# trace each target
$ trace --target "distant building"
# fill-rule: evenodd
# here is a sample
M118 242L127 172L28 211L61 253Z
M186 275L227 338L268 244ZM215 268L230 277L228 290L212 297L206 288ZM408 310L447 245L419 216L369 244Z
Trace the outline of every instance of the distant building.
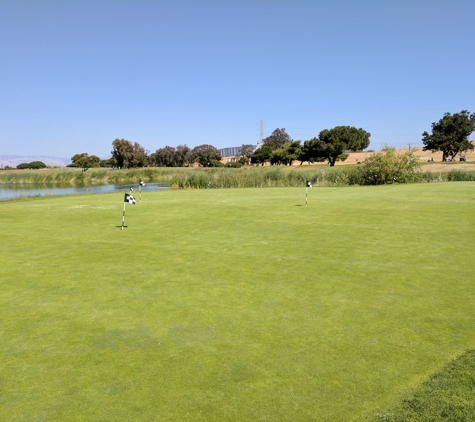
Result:
M242 147L243 146L238 146L240 147L230 147L226 148L218 149L218 151L223 158L228 157L233 157L239 155L241 151ZM258 145L253 145L255 151L256 148L257 150Z

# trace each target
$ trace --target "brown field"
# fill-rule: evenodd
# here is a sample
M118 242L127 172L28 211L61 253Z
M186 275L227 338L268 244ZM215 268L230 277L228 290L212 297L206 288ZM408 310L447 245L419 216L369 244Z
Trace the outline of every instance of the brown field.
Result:
M467 162L453 161L455 162L442 162L442 152L423 151L422 146L411 148L415 156L419 157L420 160L423 165L423 171L446 172L454 169L471 170L475 170L475 149L466 153L465 154ZM343 166L353 164L363 163L366 158L370 156L373 152L360 152L356 153L350 153L348 158L343 162L337 162L334 166ZM323 163L316 163L312 164L304 163L303 166L328 166L327 162ZM221 162L226 163L234 159L234 157L224 157ZM398 149L398 153L403 153L408 152L409 148ZM300 161L295 161L292 166L300 166ZM434 162L428 162L431 157ZM471 143L475 145L475 139ZM456 158L458 161L459 157Z
M424 164L423 171L432 171L440 172L449 171L454 169L475 170L475 149L466 153L465 154L467 162L462 162L458 161L445 163L442 162L442 152L437 152L433 153L430 151L423 151L421 147L411 148L415 156L419 157L420 161ZM351 153L345 162L337 162L336 166L351 164L355 164L364 162L365 158L371 155L371 152L363 152L359 153ZM404 153L409 151L409 148L398 149L398 153ZM429 158L433 158L433 162L429 163ZM475 145L475 140L471 143Z

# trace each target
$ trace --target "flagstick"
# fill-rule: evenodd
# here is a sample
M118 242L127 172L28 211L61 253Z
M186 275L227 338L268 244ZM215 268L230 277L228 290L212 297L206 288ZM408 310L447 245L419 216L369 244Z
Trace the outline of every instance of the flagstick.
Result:
M308 207L308 186L306 186L306 207Z
M139 202L141 202L141 187L142 187L139 183Z
M124 202L123 211L122 226L121 230L125 229L124 228L125 216L125 200Z

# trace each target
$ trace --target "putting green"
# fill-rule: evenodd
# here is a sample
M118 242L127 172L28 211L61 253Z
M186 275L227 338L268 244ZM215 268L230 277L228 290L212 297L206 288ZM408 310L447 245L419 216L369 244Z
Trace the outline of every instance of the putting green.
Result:
M292 188L143 192L141 204L126 205L125 230L121 230L124 193L40 198L0 203L0 222L2 229L0 311L0 420L90 421L171 420L182 421L365 420L398 403L454 357L475 346L475 299L473 290L475 227L475 182L309 189L309 206L305 208L305 188Z

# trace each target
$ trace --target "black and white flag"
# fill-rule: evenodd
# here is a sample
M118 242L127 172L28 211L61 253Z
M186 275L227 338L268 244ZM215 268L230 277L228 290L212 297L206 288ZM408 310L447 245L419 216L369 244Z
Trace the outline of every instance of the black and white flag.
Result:
M145 186L145 184L143 180L140 180L139 185L141 186Z
M125 193L124 202L131 204L136 204L136 200L135 199L132 195Z
M306 183L306 187L308 187L312 188L312 186L311 182L307 180Z

